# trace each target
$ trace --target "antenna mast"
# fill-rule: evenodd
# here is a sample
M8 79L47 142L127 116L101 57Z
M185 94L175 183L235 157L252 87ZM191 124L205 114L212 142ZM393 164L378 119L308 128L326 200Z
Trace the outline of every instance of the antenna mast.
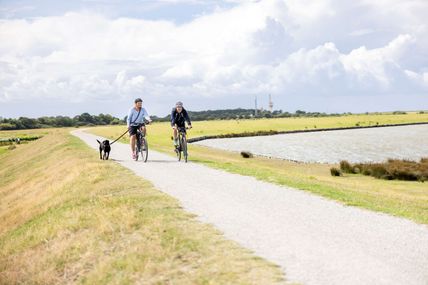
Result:
M258 114L258 110L257 107L258 109L257 104L257 96L255 96L255 116L256 118Z
M273 104L271 96L271 94L269 94L269 109L272 114L273 111Z

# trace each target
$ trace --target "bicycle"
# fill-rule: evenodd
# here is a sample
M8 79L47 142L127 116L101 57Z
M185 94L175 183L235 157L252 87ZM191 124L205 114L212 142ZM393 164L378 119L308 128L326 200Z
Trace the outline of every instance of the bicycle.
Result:
M138 128L136 136L136 154L135 159L137 162L139 158L139 154L141 154L141 157L143 162L147 162L148 154L148 146L147 139L145 135L141 130L142 129ZM148 122L145 122L145 125L148 125Z
M186 164L188 160L187 141L186 134L186 130L190 128L186 127L179 127L178 130L178 140L179 144L176 149L176 153L177 155L178 161L181 161L182 155L183 152L183 157Z

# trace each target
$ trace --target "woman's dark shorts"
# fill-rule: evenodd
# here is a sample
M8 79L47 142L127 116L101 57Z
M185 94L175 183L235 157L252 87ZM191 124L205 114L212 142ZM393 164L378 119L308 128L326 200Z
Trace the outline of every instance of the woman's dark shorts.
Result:
M135 135L137 134L137 130L143 126L145 126L145 124L141 124L138 126L130 126L128 130L130 136Z

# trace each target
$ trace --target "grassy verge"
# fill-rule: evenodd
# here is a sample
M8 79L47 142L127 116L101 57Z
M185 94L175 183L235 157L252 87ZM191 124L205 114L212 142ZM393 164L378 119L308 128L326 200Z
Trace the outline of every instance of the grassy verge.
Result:
M98 160L96 153L64 130L50 130L39 140L18 147L0 156L0 284L64 284L68 283L99 284L268 284L280 281L282 272L276 267L254 256L234 243L226 240L212 227L195 221L193 216L182 210L176 200L154 189L152 185L115 163Z
M261 180L302 189L343 203L347 205L352 205L411 219L420 223L428 224L428 190L426 183L402 181L387 181L361 175L347 174L341 177L331 177L330 168L337 165L319 164L304 164L280 160L260 158L244 159L239 154L193 145L189 145L190 160L205 164L212 167L244 175L252 176ZM229 133L270 130L294 130L316 125L324 128L331 127L361 125L377 122L384 124L419 122L428 121L428 114L410 113L406 115L359 115L319 118L296 118L226 121L195 122L193 130L189 133L191 137ZM172 154L171 134L168 124L160 123L149 126L149 140L150 146L158 150ZM101 127L92 129L92 132L106 137L115 138L123 132L123 126L116 127ZM126 136L122 141L127 142Z

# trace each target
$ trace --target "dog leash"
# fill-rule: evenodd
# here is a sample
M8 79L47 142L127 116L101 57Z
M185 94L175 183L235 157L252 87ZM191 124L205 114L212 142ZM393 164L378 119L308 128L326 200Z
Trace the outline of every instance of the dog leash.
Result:
M128 131L128 128L124 133L111 143L109 144L112 145L113 144L125 135Z

